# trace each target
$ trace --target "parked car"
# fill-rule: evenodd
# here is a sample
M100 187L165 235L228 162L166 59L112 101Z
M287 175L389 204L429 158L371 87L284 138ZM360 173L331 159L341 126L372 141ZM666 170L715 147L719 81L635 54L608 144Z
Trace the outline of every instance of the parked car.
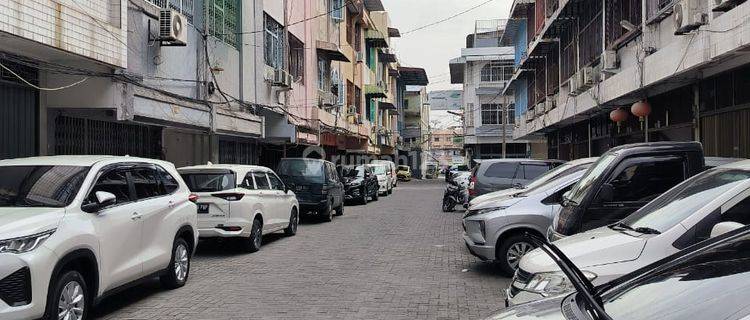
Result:
M411 181L412 177L412 173L410 167L406 165L399 165L398 168L397 175L397 179L401 181Z
M377 201L379 197L379 186L377 176L375 175L371 166L363 165L358 166L347 166L343 167L343 180L346 192L345 195L345 200L350 201L356 201L366 205L370 197L373 201Z
M611 149L603 155L599 159L565 197L562 210L556 218L547 236L553 241L560 238L614 223L624 218L675 185L704 170L705 163L701 144L697 142L655 142L625 145Z
M378 181L379 189L379 194L382 196L386 196L392 193L392 183L391 181L392 177L387 174L388 170L388 166L383 164L371 164L366 166L371 168L376 177Z
M435 179L439 176L439 171L436 164L427 164L426 166L426 170L424 176L425 179Z
M244 251L257 252L262 244L262 235L279 231L283 231L287 236L293 236L297 232L299 217L299 205L294 192L288 189L278 176L269 168L257 166L233 165L207 165L187 167L177 169L191 191L198 196L197 207L199 233L201 238L238 238Z
M470 199L489 193L516 187L522 187L548 171L565 162L557 160L504 159L497 159L495 160L481 160L472 170L471 184L469 188Z
M90 316L94 302L137 280L158 276L163 286L171 289L181 287L188 281L191 260L197 241L197 219L194 198L172 164L168 162L130 157L96 156L52 156L0 161L0 282L0 319L69 319L84 319Z
M299 213L304 214L314 214L327 222L332 221L333 215L340 216L344 214L344 186L334 164L328 161L316 159L296 158L285 158L280 160L277 172L283 183L296 194L299 205Z
M382 164L387 166L387 175L389 176L389 180L391 184L391 189L392 189L396 188L398 184L397 173L397 168L396 164L392 161L382 160L374 160L370 162L372 163L370 164Z
M556 246L590 277L594 285L603 284L652 263L689 246L709 238L712 230L719 226L742 226L750 224L750 160L710 169L693 177L673 188L623 220L615 224L570 236L555 242ZM541 251L535 249L522 258L519 270L508 292L509 304L517 304L540 299L553 294L562 293L569 289L569 282L565 281L556 265ZM540 289L528 286L532 279L549 280L549 285Z
M495 200L500 200L516 194L521 193L528 189L533 189L555 179L572 173L576 171L586 171L598 158L592 157L594 158L587 158L579 159L564 163L552 170L548 171L535 179L525 186L515 186L515 187L498 191L492 192L473 198L469 204L469 207L485 202L489 202Z
M445 171L445 181L447 182L451 180L453 175L463 172L470 172L471 170L469 166L467 165L450 165Z
M464 217L463 223L465 231L463 237L468 250L474 255L483 260L494 260L506 275L511 276L515 271L521 258L535 247L523 234L532 233L542 238L551 224L554 216L559 210L563 194L569 190L583 175L588 167L593 163L593 159L585 159L576 161L560 166L563 170L555 174L553 178L547 179L545 183L531 183L529 188L524 189L520 192L495 200L486 201L478 204L472 205Z
M570 285L575 289L574 293L558 295L542 300L505 309L485 318L492 320L522 320L544 319L548 320L589 319L625 319L634 320L657 319L671 320L694 319L747 319L750 314L750 301L745 293L750 289L750 265L747 260L750 249L750 226L722 234L725 230L715 230L716 238L700 243L601 286L595 286L585 277L583 272L552 244L544 244L544 250L554 257L554 261L570 280ZM548 283L539 281L537 286L543 286Z

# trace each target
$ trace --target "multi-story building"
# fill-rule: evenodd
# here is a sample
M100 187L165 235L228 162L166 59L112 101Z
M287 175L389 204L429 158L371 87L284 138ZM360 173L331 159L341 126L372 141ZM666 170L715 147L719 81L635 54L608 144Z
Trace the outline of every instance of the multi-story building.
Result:
M401 109L401 123L400 127L402 142L399 148L399 158L400 164L410 165L412 168L413 176L417 178L424 177L429 156L430 116L430 107L427 92L425 87L427 84L427 77L425 71L421 69L400 67L400 72L403 78L401 83L404 83L403 92L403 105ZM409 82L409 86L404 84Z
M523 158L531 156L544 157L537 152L527 140L513 140L513 132L516 121L514 96L502 94L513 74L513 60L514 50L512 43L501 39L506 27L506 20L481 20L475 22L475 32L467 36L466 47L462 49L461 56L450 61L451 83L463 85L463 107L465 140L464 145L469 159L516 158Z
M737 1L666 0L570 1L562 0L515 0L510 11L511 19L502 40L515 43L515 71L505 92L516 96L516 104L522 119L515 138L542 136L547 138L549 157L567 159L600 155L611 147L627 143L650 141L682 141L693 140L702 142L706 154L712 156L750 157L750 98L747 78L750 73L750 56L744 53L750 42L746 32L750 11L750 2Z
M429 138L430 144L430 157L429 162L435 163L441 168L445 168L454 165L466 164L466 160L464 156L464 147L463 143L464 139L463 131L463 127L455 127L455 128L432 130L431 134Z

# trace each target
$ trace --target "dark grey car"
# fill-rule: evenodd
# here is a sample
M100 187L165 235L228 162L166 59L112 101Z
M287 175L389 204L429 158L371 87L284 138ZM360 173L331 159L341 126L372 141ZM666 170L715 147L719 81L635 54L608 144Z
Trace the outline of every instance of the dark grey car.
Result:
M514 187L520 187L524 186L539 176L565 162L558 160L541 160L519 159L497 159L495 160L482 160L476 165L472 171L471 182L469 189L470 198L497 191Z

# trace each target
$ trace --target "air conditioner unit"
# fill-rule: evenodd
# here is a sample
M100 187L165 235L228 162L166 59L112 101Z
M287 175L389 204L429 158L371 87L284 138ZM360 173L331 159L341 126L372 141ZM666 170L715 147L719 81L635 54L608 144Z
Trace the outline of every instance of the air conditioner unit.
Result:
M358 108L354 105L349 105L347 109L347 114L350 115L357 115L358 113Z
M544 115L545 111L545 104L546 103L542 102L538 104L537 104L534 109L535 111L535 116L539 117Z
M356 52L356 62L364 62L365 58L365 57L364 53L360 52Z
M534 117L534 113L535 114L533 110L528 110L525 114L525 120L526 122L530 122L533 121Z
M159 17L159 40L165 42L173 46L187 46L187 19L183 15L172 9L161 9Z
M580 92L580 83L578 80L577 74L574 74L569 80L569 94L572 96L577 96Z
M697 29L701 26L707 23L708 16L702 1L696 0L679 0L674 7L674 13L675 35L683 35Z
M292 81L292 76L287 72L285 70L277 69L274 73L274 77L273 84L274 86L287 87L291 87Z
M724 12L728 11L732 9L738 5L738 3L740 3L743 1L733 0L708 0L709 2L709 9L714 12Z
M586 67L581 70L582 76L581 82L583 87L587 88L586 89L590 88L595 85L596 81L596 73L594 68L592 67Z
M382 81L378 81L377 84L378 87L386 89L384 88L386 87L383 81L381 80Z
M605 50L605 51L602 57L603 61L602 66L603 64L603 70L606 71L613 71L619 69L619 62L618 55L616 50Z
M269 66L265 66L264 71L264 80L267 82L272 83L275 81L276 73L276 69L273 69L275 68Z

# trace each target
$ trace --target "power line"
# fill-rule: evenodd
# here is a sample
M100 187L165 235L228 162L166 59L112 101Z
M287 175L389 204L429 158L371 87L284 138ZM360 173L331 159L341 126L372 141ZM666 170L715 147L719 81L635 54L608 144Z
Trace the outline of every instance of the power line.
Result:
M492 2L496 0L489 0L484 2L463 11L457 13L453 15L425 25L416 28L405 32L400 33L402 36L408 34L425 29L432 26L451 20L457 17L467 13Z
M88 80L90 78L86 77L78 81L68 85L60 87L54 88L46 88L35 85L28 81L6 66L0 62L0 67L10 73L24 83L38 90L43 91L57 91L67 89L73 87L82 83Z

